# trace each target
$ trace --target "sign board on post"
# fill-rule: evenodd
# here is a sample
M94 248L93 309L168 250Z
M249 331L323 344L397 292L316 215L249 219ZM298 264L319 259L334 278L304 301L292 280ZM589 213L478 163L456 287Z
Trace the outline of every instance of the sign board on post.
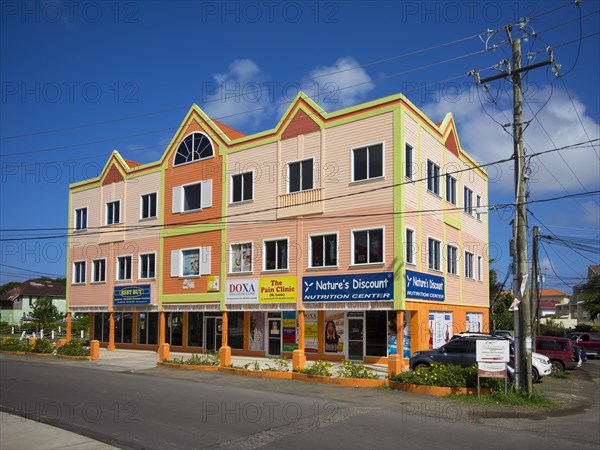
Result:
M510 342L507 340L486 340L482 339L476 341L476 358L478 365L478 396L480 396L480 378L505 378L505 394L507 390L507 364L510 360Z

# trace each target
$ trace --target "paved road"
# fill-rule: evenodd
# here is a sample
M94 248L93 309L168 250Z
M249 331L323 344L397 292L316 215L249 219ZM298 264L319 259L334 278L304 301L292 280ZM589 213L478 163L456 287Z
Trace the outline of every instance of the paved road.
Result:
M206 372L177 372L156 368L142 370L134 373L91 369L83 362L61 361L53 362L2 355L0 367L0 396L3 409L27 416L121 448L328 448L497 448L526 449L541 448L598 448L600 441L598 426L587 428L591 424L598 424L598 393L591 393L566 417L552 417L454 404L446 400L382 390L345 388L310 384L289 380L258 379ZM593 361L583 382L587 387L598 386L600 360ZM579 424L577 433L569 433L571 423ZM550 380L550 384L570 380Z

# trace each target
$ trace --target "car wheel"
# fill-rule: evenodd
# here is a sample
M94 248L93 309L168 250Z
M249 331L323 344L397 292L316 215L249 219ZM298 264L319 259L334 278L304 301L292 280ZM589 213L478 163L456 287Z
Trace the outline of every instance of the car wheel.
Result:
M535 367L532 367L532 383L537 383L540 379L540 377L538 371Z
M563 362L558 360L553 360L551 361L552 365L552 370L563 372L561 371L565 371L565 366Z
M425 363L417 363L414 367L413 371L414 370L417 370L421 368L426 369L430 366L429 365Z

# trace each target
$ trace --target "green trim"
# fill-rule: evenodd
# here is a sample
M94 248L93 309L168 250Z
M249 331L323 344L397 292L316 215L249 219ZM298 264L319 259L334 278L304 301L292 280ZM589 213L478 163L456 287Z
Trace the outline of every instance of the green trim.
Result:
M164 264L164 240L159 231L159 250L158 261L160 261L160 268L158 280L158 301L159 311L162 311L161 304L162 306L163 288ZM165 209L165 175L166 171L162 170L160 180L160 190L161 194L159 195L160 203L159 207L160 215L160 226L164 225Z
M393 110L393 181L394 185L393 190L393 219L394 257L393 261L394 283L394 310L404 310L406 298L405 285L405 261L403 249L405 242L405 221L403 213L405 209L404 194L404 172L403 168L405 163L404 142L404 119L403 121L404 108L400 107Z
M170 303L223 303L224 293L222 292L218 292L214 293L202 293L180 294L166 294L161 296L161 304Z
M460 231L461 229L461 222L460 218L456 219L451 216L447 214L444 214L444 223L447 225Z
M220 284L221 290L224 290L226 285L226 275L228 272L226 266L226 255L228 254L227 243L227 204L228 206L227 197L227 179L228 175L227 166L227 156L225 153L222 157L222 197L221 201L223 222L223 226L221 230L220 272ZM225 295L223 295L221 299L221 304L220 309L225 311Z
M72 233L67 233L67 248L66 269L65 292L65 311L69 313L69 306L70 288L72 277L70 270L72 260L71 251L71 243ZM67 225L68 229L72 228L72 215L75 211L72 211L72 194L73 193L69 192L68 201L68 218Z
M160 230L160 238L166 238L191 234L208 232L213 231L220 231L224 229L225 225L224 223L220 223L216 224L212 223L208 223L204 224L197 224L175 228L171 228L165 229Z

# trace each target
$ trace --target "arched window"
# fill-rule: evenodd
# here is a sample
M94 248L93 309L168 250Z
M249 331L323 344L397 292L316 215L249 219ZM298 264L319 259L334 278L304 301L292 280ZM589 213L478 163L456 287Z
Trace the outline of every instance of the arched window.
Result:
M186 136L177 149L175 156L173 165L175 166L208 158L214 156L212 142L204 133L196 132Z

